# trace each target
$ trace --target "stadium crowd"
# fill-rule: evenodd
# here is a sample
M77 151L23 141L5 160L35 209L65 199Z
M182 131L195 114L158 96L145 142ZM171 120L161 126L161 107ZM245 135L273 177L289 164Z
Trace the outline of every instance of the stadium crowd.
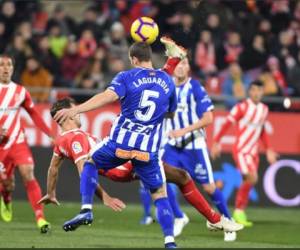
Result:
M131 23L140 16L151 16L158 24L161 35L168 35L180 44L189 49L193 75L201 79L209 94L232 96L226 104L229 109L236 103L236 99L245 97L248 84L255 79L260 79L263 83L266 96L300 96L300 1L276 0L278 1L230 0L224 1L214 0L174 1L170 0L152 1L147 0L133 1L118 0L114 1L82 1L84 9L80 18L72 16L69 11L72 7L72 1L66 9L66 4L56 4L52 11L46 11L43 1L29 1L1 1L0 6L0 53L7 53L13 56L15 60L14 80L28 87L56 87L94 89L103 90L116 73L130 67L127 54L131 39L129 33ZM49 101L50 91L32 92L32 97L39 102ZM161 44L157 42L152 46L159 62L163 62ZM89 96L81 95L74 96L78 103L86 100Z

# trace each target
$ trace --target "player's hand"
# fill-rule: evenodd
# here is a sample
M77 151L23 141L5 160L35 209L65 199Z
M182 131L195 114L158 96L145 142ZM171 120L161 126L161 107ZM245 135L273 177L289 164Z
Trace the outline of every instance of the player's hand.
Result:
M279 157L279 156L276 152L271 149L268 149L266 152L266 156L268 161L270 164L274 164L277 160Z
M46 205L51 203L59 206L60 204L56 198L56 197L51 196L47 194L38 201L38 204L46 204Z
M55 113L54 119L57 123L61 124L65 121L70 118L72 118L77 115L77 111L76 107L71 107L73 108L59 110L56 114Z
M215 159L219 157L221 153L221 145L218 143L213 143L212 147L211 148L211 155L212 159Z
M106 196L105 198L104 196L103 202L105 206L109 207L113 210L117 212L121 212L122 210L126 208L126 206L124 202L116 198L110 197L111 196Z
M169 136L172 140L173 139L179 138L185 135L186 133L187 132L183 129L179 129L177 130L173 130L169 132Z

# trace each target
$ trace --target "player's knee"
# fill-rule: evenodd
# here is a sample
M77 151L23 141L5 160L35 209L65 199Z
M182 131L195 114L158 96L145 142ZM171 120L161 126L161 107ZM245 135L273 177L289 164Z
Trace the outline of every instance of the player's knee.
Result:
M24 182L27 182L32 180L35 179L34 173L34 169L33 165L23 165L19 167L20 173Z
M204 184L203 187L204 191L210 195L214 193L216 188L215 184L214 183L210 183L208 184Z
M258 176L257 175L253 173L250 173L246 175L244 179L246 181L252 184L253 185L255 185L256 184L258 180Z
M14 191L15 187L15 183L14 178L10 178L12 179L9 179L3 182L3 185L6 191L10 192Z

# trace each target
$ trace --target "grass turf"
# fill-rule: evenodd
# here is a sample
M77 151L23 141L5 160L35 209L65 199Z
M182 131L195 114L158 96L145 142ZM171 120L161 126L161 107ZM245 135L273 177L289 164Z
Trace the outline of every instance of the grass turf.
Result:
M147 226L143 226L139 225L141 213L141 207L137 205L129 205L124 212L116 213L108 208L101 206L97 206L94 215L94 222L92 226L83 226L74 232L64 232L61 227L64 221L69 219L78 213L79 204L69 203L64 203L59 207L48 205L46 208L47 219L52 223L52 232L46 235L41 235L36 227L31 209L27 202L14 201L13 205L14 213L13 222L7 223L0 221L0 248L6 248L10 247L35 248L51 247L56 248L62 247L69 248L83 247L96 248L120 247L124 248L163 247L163 241L158 223ZM300 209L264 208L248 208L248 216L255 222L254 227L245 229L238 234L238 241L231 243L224 243L222 232L209 232L206 228L204 219L196 213L196 211L189 207L184 207L184 210L190 218L190 222L184 230L182 235L177 239L177 243L180 248L196 247L197 248L216 248L227 247L227 248L274 247L300 247Z

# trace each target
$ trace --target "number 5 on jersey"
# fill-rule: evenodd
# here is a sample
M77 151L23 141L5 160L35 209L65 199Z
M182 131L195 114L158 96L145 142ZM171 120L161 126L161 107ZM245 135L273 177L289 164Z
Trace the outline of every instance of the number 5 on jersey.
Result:
M144 90L142 94L141 99L139 105L139 109L135 111L135 116L138 120L146 122L150 120L151 120L152 117L156 109L156 103L152 100L149 98L158 98L159 96L159 92L150 90ZM143 112L142 113L141 109L144 109L147 108L147 110Z

